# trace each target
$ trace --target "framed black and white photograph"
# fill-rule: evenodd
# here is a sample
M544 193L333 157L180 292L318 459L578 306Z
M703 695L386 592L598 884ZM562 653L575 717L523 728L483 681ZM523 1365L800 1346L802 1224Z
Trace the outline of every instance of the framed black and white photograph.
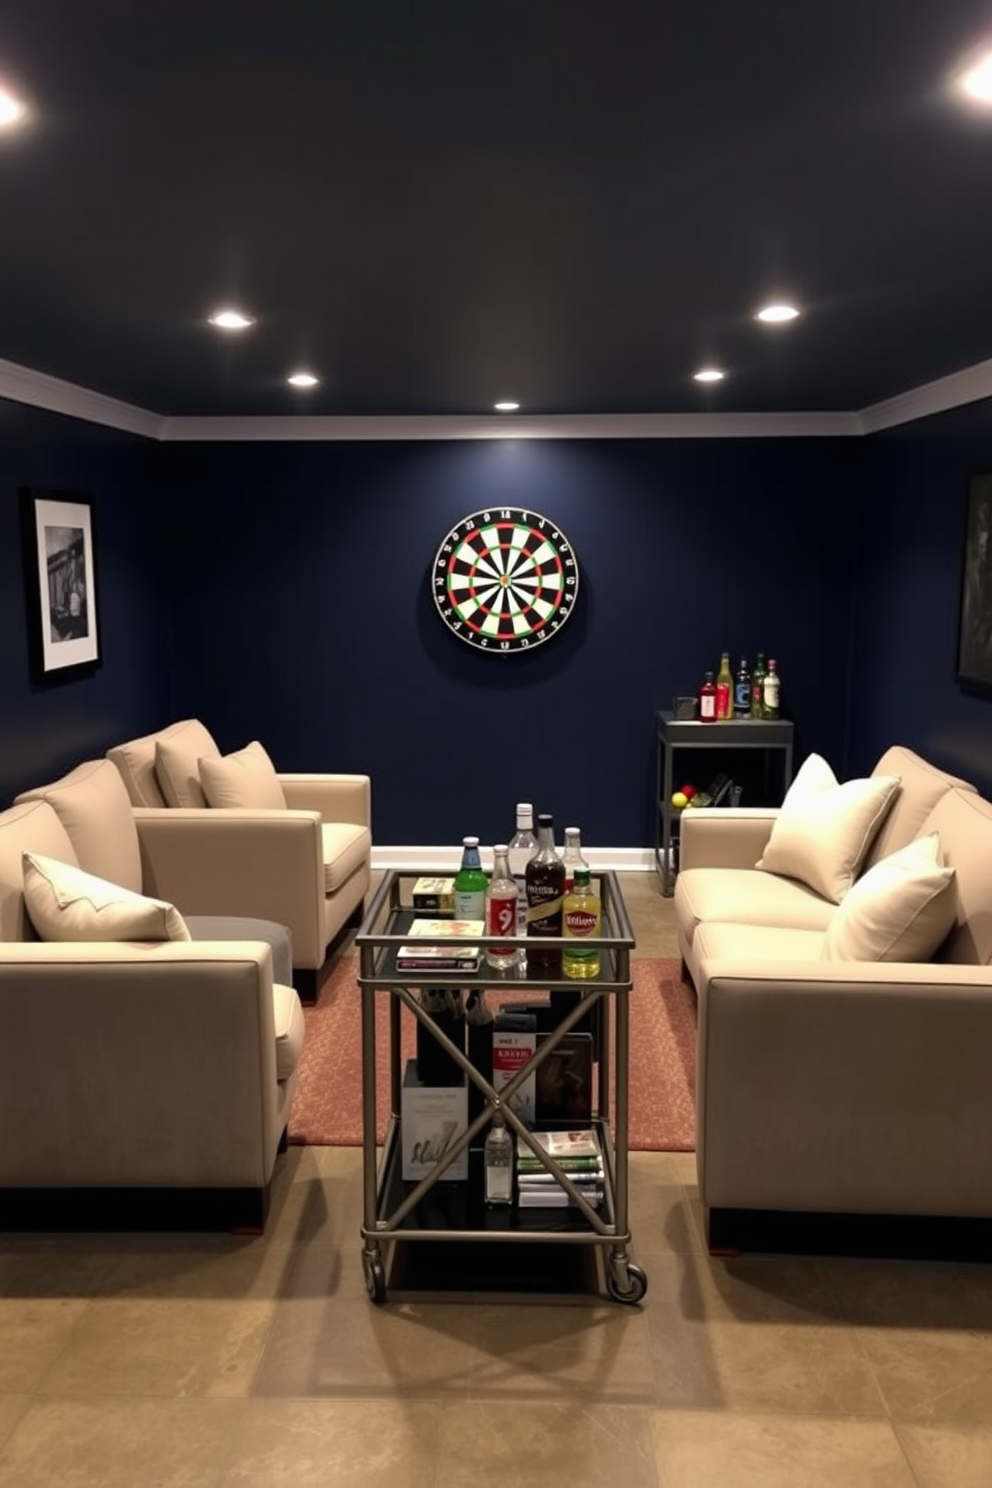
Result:
M73 495L22 489L21 494L24 527L29 626L35 670L43 677L77 668L91 668L100 662L100 639L97 617L97 581L93 507L89 500Z

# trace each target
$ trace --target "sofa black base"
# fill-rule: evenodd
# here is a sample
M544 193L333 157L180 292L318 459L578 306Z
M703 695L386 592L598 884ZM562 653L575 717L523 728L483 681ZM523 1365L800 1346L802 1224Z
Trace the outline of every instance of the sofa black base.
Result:
M707 1217L708 1248L713 1256L753 1252L919 1260L948 1260L992 1264L992 1219L911 1215L887 1215L711 1208Z
M293 985L303 1005L310 1006L315 1004L318 994L318 971L314 969L302 968L293 968Z
M145 1231L223 1231L262 1233L269 1210L271 1184L261 1188L0 1188L0 1232L51 1231Z

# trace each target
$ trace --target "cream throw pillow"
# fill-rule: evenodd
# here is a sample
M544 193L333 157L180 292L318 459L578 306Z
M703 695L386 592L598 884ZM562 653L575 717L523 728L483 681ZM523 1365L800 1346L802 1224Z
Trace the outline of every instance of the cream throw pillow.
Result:
M931 959L956 922L956 897L953 891L954 868L944 866L938 834L929 833L873 865L850 889L831 920L821 953L824 960L865 961L925 962Z
M161 941L188 941L192 938L179 911L167 902L146 897L85 872L81 869L38 854L24 853L22 857L25 905L34 928L43 941L76 942Z
M199 780L199 760L204 757L220 757L220 752L208 730L198 720L192 719L173 726L155 741L155 775L160 790L168 806L175 808L202 808L206 806Z
M820 755L809 755L788 790L757 868L801 881L832 902L839 903L853 883L875 836L901 784L897 776L876 776L839 783L829 765Z
M238 752L218 759L202 758L199 763L200 783L208 805L213 808L287 809L285 795L272 762L264 748L258 741L254 741Z

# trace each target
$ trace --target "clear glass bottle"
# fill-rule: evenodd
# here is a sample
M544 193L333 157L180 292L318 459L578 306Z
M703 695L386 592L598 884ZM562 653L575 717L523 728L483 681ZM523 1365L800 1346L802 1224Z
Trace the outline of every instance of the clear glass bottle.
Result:
M547 812L538 815L538 850L526 865L527 919L527 934L529 943L526 951L528 970L556 972L560 969L561 952L559 947L541 948L540 940L561 937L562 909L564 893L565 867L555 848L553 816Z
M732 717L733 683L729 660L729 651L723 651L721 655L720 667L717 673L715 685L716 691L716 716L718 721L723 721Z
M751 698L751 675L747 662L746 656L742 656L735 679L734 688L733 716L737 719L743 719L750 716Z
M563 936L576 943L565 946L562 958L562 970L565 977L576 979L592 979L600 973L600 950L598 945L592 945L588 942L599 938L601 931L601 901L591 887L591 871L586 865L576 868L574 886L566 895L563 908Z
M486 934L490 936L513 936L517 934L517 886L510 872L508 857L509 851L507 844L497 844L494 849L494 871L486 893ZM511 945L489 945L486 950L487 964L494 970L512 970L516 964L518 957L517 948Z
M537 838L533 830L534 822L533 804L529 803L516 803L516 830L509 843L509 863L511 875L517 884L518 894L517 926L516 933L522 935L526 934L526 916L527 902L525 878L526 865L537 849Z
M466 836L463 840L463 852L460 867L454 881L454 919L485 921L486 895L489 879L482 868L478 837Z
M769 658L768 665L768 671L765 677L763 687L763 717L771 720L778 719L780 715L780 678L777 668L777 661L773 658Z
M485 1201L488 1206L509 1206L512 1200L513 1166L513 1140L505 1125L503 1115L498 1111L493 1116L492 1125L486 1140L484 1149Z
M565 868L565 893L570 892L574 884L575 872L578 867L585 867L589 866L582 854L580 829L576 827L567 827L564 834L565 840L562 858Z

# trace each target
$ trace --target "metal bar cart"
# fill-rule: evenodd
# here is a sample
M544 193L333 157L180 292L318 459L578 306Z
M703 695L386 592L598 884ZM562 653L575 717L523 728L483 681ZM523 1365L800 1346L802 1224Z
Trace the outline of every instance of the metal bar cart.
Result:
M399 970L395 962L415 914L403 897L405 885L429 869L386 872L358 934L361 991L364 1217L362 1229L364 1274L370 1299L381 1304L387 1298L386 1248L396 1243L488 1242L595 1246L605 1256L607 1290L617 1302L638 1303L647 1291L647 1276L628 1256L628 1100L630 955L635 943L615 872L596 871L603 907L599 974L585 982L527 972L525 962L508 973L489 968L484 953L477 971ZM604 1173L602 1207L593 1208L559 1164L538 1144L509 1102L518 1087L580 1022L594 1027L598 1075L592 1123L602 1150ZM426 986L488 992L581 993L580 998L563 1014L522 1069L499 1092L421 1006L417 992ZM403 1181L401 1159L401 1014L406 1007L482 1094L481 1110L421 1181ZM482 1138L495 1111L500 1111L520 1146L526 1146L569 1197L569 1205L552 1210L523 1210L515 1202L507 1210L486 1210L482 1201L482 1172L470 1170L467 1183L439 1183L446 1169ZM381 1156L377 1149L376 991L390 992L388 1018L390 1110ZM563 947L566 941L541 940L542 948ZM528 946L526 935L512 940L521 953ZM421 942L445 944L442 937ZM436 1202L444 1189L447 1202Z

